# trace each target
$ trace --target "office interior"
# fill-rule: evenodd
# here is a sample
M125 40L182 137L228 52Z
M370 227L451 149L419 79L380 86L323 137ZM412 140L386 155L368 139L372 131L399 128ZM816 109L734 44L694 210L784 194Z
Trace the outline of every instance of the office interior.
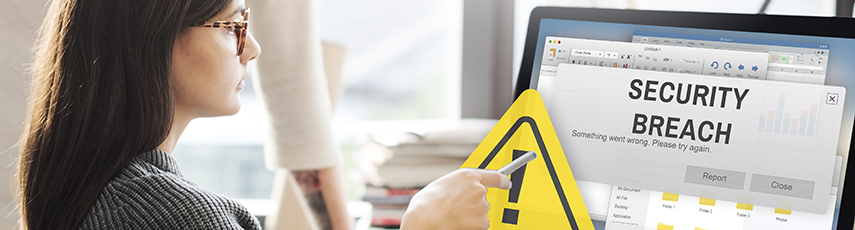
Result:
M521 60L529 13L537 6L555 6L748 14L797 15L829 17L853 17L853 0L721 0L717 1L683 0L370 0L358 1L332 0L282 0L306 2L313 5L315 14L310 20L320 39L332 109L330 124L340 153L342 175L348 200L348 211L354 219L356 229L384 229L383 224L372 220L374 206L365 196L391 180L384 181L378 170L380 162L391 161L391 151L416 151L403 148L399 144L418 142L418 138L464 139L470 142L445 145L435 143L427 148L450 153L435 160L453 165L462 158L459 152L471 151L513 102L514 85ZM266 113L253 88L251 71L246 87L241 93L244 108L234 116L198 119L188 126L174 154L187 178L207 189L240 201L262 220L275 210L274 172L265 166ZM0 59L0 74L4 80L0 87L0 166L0 210L0 229L13 229L17 223L13 177L26 107L30 47L43 15L26 13L43 11L46 0L5 0L0 3ZM415 188L425 182L396 180L402 187ZM428 168L437 176L455 167ZM390 211L391 216L401 214Z

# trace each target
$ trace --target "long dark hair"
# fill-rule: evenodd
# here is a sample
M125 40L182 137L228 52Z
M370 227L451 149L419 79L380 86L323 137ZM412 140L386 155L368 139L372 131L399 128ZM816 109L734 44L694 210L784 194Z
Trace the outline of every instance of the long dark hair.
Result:
M164 141L170 130L174 111L171 75L172 52L175 40L190 24L211 19L226 9L232 0L54 0L39 31L32 68L32 77L26 126L21 143L21 155L16 178L24 229L77 229L107 183L132 159L142 153L155 148Z

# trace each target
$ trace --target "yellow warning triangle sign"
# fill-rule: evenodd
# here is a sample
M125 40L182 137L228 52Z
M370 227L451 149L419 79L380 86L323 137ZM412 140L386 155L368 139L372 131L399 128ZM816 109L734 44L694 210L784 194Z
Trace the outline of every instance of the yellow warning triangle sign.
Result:
M594 228L554 129L540 95L537 91L529 89L523 92L464 163L462 168L499 169L526 152L535 151L538 157L511 174L512 188L508 190L488 188L487 199L491 207L488 213L491 229L572 229L593 230Z

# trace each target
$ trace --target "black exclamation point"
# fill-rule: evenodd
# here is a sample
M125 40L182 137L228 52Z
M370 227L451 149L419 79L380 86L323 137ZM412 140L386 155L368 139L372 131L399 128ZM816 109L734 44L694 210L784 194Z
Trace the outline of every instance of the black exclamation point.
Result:
M510 179L512 183L512 187L509 191L508 203L517 203L519 198L521 188L526 167L526 165L524 165L512 173ZM503 214L502 223L504 223L516 225L518 220L519 214L519 210L507 208L504 208ZM513 150L512 156L514 160L518 158L529 151L521 150Z

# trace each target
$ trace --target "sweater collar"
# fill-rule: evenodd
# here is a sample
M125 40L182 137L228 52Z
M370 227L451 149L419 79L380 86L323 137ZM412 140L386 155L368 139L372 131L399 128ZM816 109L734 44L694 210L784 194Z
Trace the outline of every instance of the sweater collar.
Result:
M182 174L178 164L176 160L168 153L159 149L155 148L155 149L145 152L139 155L138 159L142 160L162 170L179 175L180 177Z

